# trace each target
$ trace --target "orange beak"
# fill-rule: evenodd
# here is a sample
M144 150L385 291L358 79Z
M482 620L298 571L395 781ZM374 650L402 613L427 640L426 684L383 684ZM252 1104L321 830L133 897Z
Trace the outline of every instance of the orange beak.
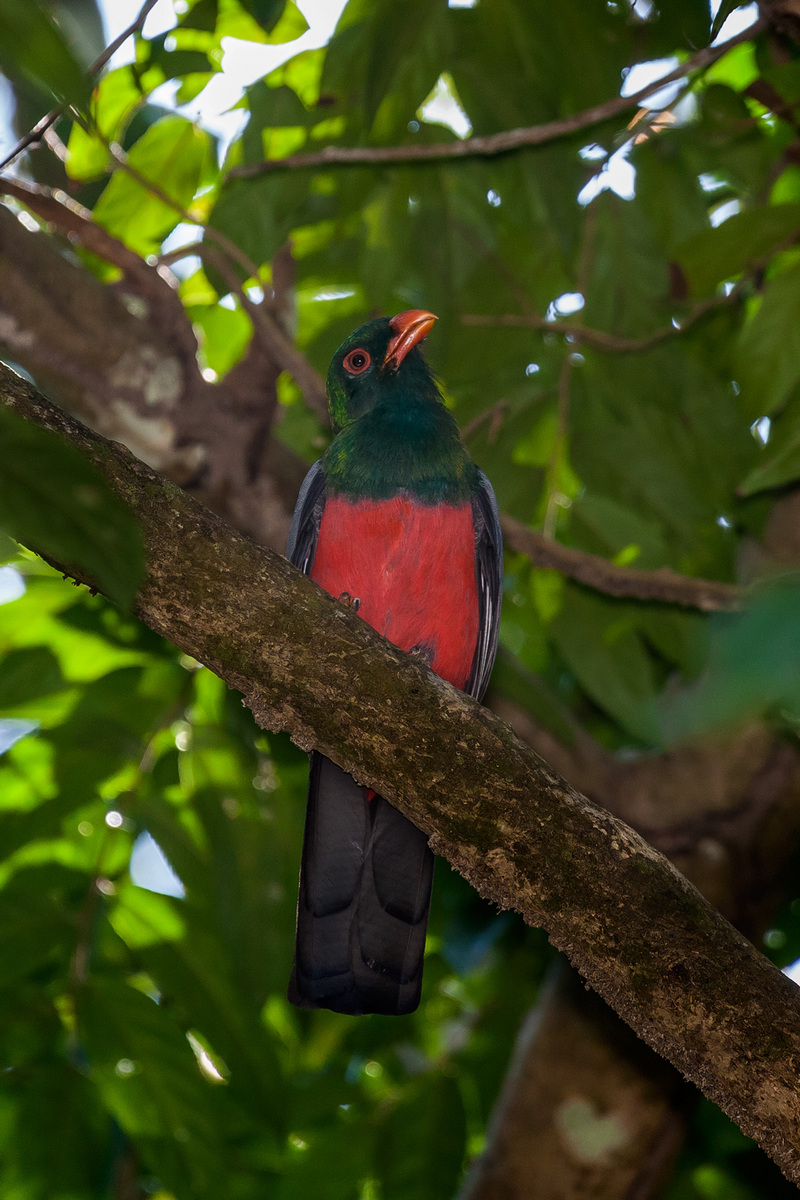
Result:
M397 315L390 320L389 324L395 332L389 343L383 365L384 369L397 370L409 351L426 337L437 318L434 314L424 310L408 310Z

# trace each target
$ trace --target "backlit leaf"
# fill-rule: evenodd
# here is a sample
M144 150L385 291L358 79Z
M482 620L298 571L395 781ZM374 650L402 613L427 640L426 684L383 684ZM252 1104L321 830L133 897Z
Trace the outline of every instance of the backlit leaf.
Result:
M123 607L131 604L140 581L143 565L141 537L133 516L111 491L98 471L76 450L55 435L15 418L5 409L0 409L0 524L19 541L44 554L80 568Z

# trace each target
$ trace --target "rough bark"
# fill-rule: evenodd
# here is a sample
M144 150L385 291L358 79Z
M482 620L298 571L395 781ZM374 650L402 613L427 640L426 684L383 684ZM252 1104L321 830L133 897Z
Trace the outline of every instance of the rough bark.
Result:
M583 797L557 776L499 719L404 655L274 553L255 545L127 453L65 415L21 379L3 368L0 375L4 402L21 416L61 433L94 462L141 522L148 553L147 574L139 594L138 613L144 621L242 691L257 720L266 728L286 730L303 748L317 748L386 796L430 835L432 844L486 897L544 928L590 983L640 1036L690 1078L768 1151L791 1180L800 1181L800 1096L795 1085L800 1061L800 991L755 950L670 864L630 828ZM91 584L74 565L70 574Z
M585 992L563 963L523 1024L487 1134L487 1148L473 1166L463 1200L587 1200L655 1200L680 1147L694 1091L680 1086L680 1076L636 1038L620 1031L621 1023L600 1000ZM619 761L579 731L569 748L497 696L491 705L572 784L646 834L719 909L757 941L777 909L796 892L795 850L800 834L800 757L794 747L764 727L752 726L719 741L633 761Z
M304 465L269 435L277 410L276 381L281 369L259 340L254 341L244 359L221 383L206 382L196 360L197 340L179 296L159 272L86 218L83 210L29 186L0 181L0 191L14 187L17 197L37 205L40 215L124 271L122 282L112 286L102 284L77 261L60 252L54 239L26 229L8 209L0 205L0 346L70 410L99 432L128 446L140 458L191 491L241 529L265 544L283 547Z

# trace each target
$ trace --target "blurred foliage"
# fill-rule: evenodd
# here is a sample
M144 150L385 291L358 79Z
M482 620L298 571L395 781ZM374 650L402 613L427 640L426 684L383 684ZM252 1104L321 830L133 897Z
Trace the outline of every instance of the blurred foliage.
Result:
M106 72L89 98L82 67L97 52L64 17L70 9L0 0L0 60L31 123L64 99L81 111L58 122L65 163L37 150L28 169L93 209L96 220L142 255L156 254L186 217L224 233L253 264L249 285L270 286L272 257L291 239L296 269L293 318L298 343L320 372L343 337L370 314L425 306L441 317L428 351L475 457L493 480L503 510L575 547L623 564L733 581L759 561L754 549L773 507L800 478L800 176L797 127L800 50L767 37L739 46L679 91L660 125L611 120L537 148L488 159L232 175L231 168L331 144L373 146L454 143L465 125L477 136L554 119L613 98L632 64L688 54L713 36L706 0L650 4L482 0L472 5L396 0L349 0L329 46L291 55L306 20L285 0L189 0L175 5L175 30L135 41L135 62ZM139 549L122 515L65 449L3 419L0 473L0 587L25 577L25 594L0 606L0 1195L15 1200L101 1200L121 1194L121 1171L162 1200L422 1199L454 1195L466 1162L479 1150L520 1019L535 997L550 955L544 936L487 907L445 863L438 863L422 1008L404 1021L294 1011L287 1003L307 760L284 739L260 733L234 693L128 616L60 579L7 535L80 563L123 602L136 588ZM797 581L759 589L747 613L723 618L599 595L509 553L496 689L568 743L578 727L615 753L652 753L681 738L764 714L794 738L800 713ZM777 1197L782 1186L763 1157L704 1103L668 1198ZM188 109L223 66L224 39L288 46L286 62L243 91L240 131L224 150ZM224 375L250 340L250 321L220 277L195 265L182 272L181 295L200 335L202 364ZM277 436L310 460L330 436L284 377ZM782 966L800 955L800 901L778 914L765 944ZM559 331L559 321L624 340L664 336L632 351ZM630 164L634 195L611 191L610 157ZM552 320L553 329L463 322L508 315ZM123 144L138 178L116 168L107 143Z

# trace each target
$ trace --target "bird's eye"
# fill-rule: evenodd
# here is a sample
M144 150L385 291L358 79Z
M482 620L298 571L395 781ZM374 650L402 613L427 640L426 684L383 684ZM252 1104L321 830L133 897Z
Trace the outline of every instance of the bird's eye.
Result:
M344 367L351 375L358 375L364 372L369 366L371 362L371 356L365 349L355 349L346 356L343 362Z

